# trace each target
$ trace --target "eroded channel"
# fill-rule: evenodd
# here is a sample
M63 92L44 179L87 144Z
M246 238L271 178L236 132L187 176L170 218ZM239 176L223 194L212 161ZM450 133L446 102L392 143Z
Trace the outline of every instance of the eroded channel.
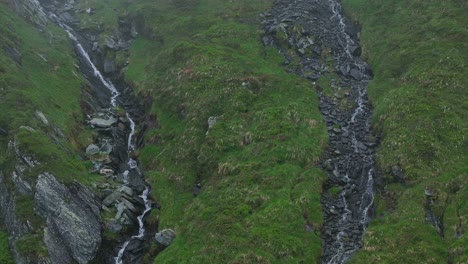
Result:
M361 58L361 49L358 36L359 32L357 26L350 23L344 16L340 1L336 0L325 0L293 1L279 0L269 12L264 15L264 45L275 45L285 57L285 63L289 71L311 80L316 88L320 101L320 109L327 126L329 137L329 146L321 165L329 176L324 188L322 199L324 222L321 232L323 247L322 263L335 264L346 263L351 256L362 247L362 240L373 211L374 183L378 171L375 167L375 149L377 145L376 137L372 134L370 121L371 109L367 94L367 86L373 76L370 66Z

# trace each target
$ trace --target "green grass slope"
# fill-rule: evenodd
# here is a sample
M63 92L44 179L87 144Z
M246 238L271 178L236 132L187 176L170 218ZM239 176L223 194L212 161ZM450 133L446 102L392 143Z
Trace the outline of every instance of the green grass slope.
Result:
M368 89L374 108L374 125L384 138L378 153L378 161L389 183L377 202L377 218L372 223L366 236L364 249L354 258L353 263L468 263L468 236L464 232L467 226L468 210L468 137L468 117L468 75L465 67L468 61L468 44L467 17L468 5L466 1L430 1L344 0L344 6L350 16L362 25L362 41L364 53L374 70L375 78ZM425 188L431 189L434 193L432 209L442 220L445 232L442 238L425 219ZM393 183L391 168L394 164L402 167L406 177L406 184Z
M262 48L259 14L269 8L271 1L219 1L211 0L189 1L137 1L128 6L128 15L138 21L140 35L130 49L130 62L126 78L142 95L154 98L148 122L153 126L147 134L147 143L140 156L148 179L152 182L153 194L163 206L160 213L153 212L152 219L160 221L160 229L173 228L178 236L174 243L157 256L155 263L311 263L316 262L321 252L319 233L322 219L320 200L321 187L326 176L315 167L327 140L326 130L318 110L318 104L314 89L309 82L287 73L281 65L282 59L274 48ZM193 186L200 180L203 191L196 197L192 194ZM218 117L212 129L208 129L208 117Z
M87 166L78 154L91 139L91 134L82 129L84 121L80 105L80 95L84 83L75 66L76 61L67 35L59 28L51 24L40 30L33 24L18 16L2 2L0 8L0 66L0 129L0 169L5 178L2 184L6 184L10 192L15 196L16 212L19 219L24 222L29 221L29 224L34 230L16 242L17 249L33 259L46 253L42 245L43 222L34 210L34 197L16 193L10 176L17 162L17 157L8 146L10 142L16 141L20 152L41 162L33 169L24 170L23 179L34 187L38 174L45 171L53 173L63 182L79 181L87 184L96 179L89 176ZM1 263L10 263L5 254L8 250L6 236L1 232L0 241ZM50 125L44 124L37 115L36 111L43 112ZM20 59L16 61L10 50L16 49L17 54L21 54ZM59 129L64 134L63 138L55 131Z

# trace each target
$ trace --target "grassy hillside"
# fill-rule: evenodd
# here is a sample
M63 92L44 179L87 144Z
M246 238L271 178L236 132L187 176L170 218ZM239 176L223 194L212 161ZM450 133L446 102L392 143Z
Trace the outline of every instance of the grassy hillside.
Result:
M67 36L57 27L50 25L40 30L34 25L22 19L1 2L0 7L0 75L0 144L0 170L5 179L1 184L6 184L15 197L17 216L24 222L28 221L34 231L17 242L17 249L23 249L27 255L36 256L45 253L42 244L42 221L34 210L34 196L17 194L10 176L18 161L16 155L7 145L15 140L20 152L40 162L34 169L24 170L22 178L34 187L38 174L45 171L53 173L64 182L76 180L83 182L90 182L87 166L77 154L92 138L88 132L83 133L83 117L80 106L80 97L83 80L81 76L76 74L74 54ZM8 252L6 237L1 233L0 255L1 263L10 263L4 252ZM44 123L36 112L41 111L48 120L48 124Z
M310 83L283 71L281 56L272 48L264 50L260 41L259 14L269 7L270 1L170 1L144 2L133 11L144 24L139 37L130 50L130 64L126 77L141 93L154 98L151 111L153 129L147 134L147 145L141 152L141 159L148 177L152 183L154 196L161 202L162 209L159 215L160 228L174 228L178 236L175 242L155 259L155 263L281 263L316 262L319 256L321 244L318 231L322 218L319 200L324 174L315 167L322 150L326 147L327 135L319 113L315 93ZM196 198L191 192L196 181L202 184L201 192ZM217 117L217 121L212 128L208 129L208 117Z
M377 219L372 223L366 238L365 247L355 258L353 263L466 263L468 259L467 249L468 237L464 232L467 226L468 210L468 140L466 136L468 131L468 91L466 87L468 80L466 65L468 61L467 1L430 1L344 0L344 6L350 16L362 25L362 41L364 53L374 70L375 78L368 89L375 109L373 119L376 129L384 136L378 155L378 160L388 183L378 202ZM425 187L434 192L432 209L442 220L444 231L442 238L425 219ZM399 165L405 173L405 184L395 183L391 167Z

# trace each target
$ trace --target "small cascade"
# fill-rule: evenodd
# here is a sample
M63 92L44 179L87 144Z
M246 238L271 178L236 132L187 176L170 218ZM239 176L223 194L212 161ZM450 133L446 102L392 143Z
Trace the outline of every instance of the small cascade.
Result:
M123 264L122 258L125 251L132 239L141 239L144 237L145 233L144 222L144 218L149 211L151 211L152 207L151 208L151 203L148 199L149 192L149 188L146 188L140 196L143 200L145 205L145 209L142 214L138 217L139 227L139 231L138 235L133 236L123 244L117 255L114 259L115 259L115 264Z
M323 247L322 264L345 264L351 256L361 248L363 238L373 210L375 167L375 150L377 143L372 134L370 122L371 110L367 96L367 86L372 77L372 71L367 63L360 58L361 50L356 30L352 25L348 25L339 0L301 0L295 1L279 0L269 13L265 14L264 28L265 34L262 39L265 45L275 45L283 56L290 72L295 73L313 81L317 88L317 93L320 100L320 110L326 123L330 141L322 167L329 176L324 186L325 191L322 196L322 203L324 218L322 237ZM325 75L330 79L329 87L332 92L326 92L315 82ZM339 194L327 191L332 188L339 189ZM283 37L286 33L286 38L278 39L278 35ZM313 39L313 45L306 40ZM282 34L277 34L278 30L282 30Z
M78 36L73 29L62 21L57 15L50 13L49 18L64 30L68 35L71 40L76 51L82 63L89 69L88 74L84 72L82 73L87 77L93 77L97 80L96 82L107 89L109 94L109 107L107 116L111 118L115 118L115 108L119 106L119 97L121 94L111 81L105 78L93 62L81 43ZM130 130L126 139L127 161L126 160L127 169L121 173L122 175L124 184L128 186L131 177L142 177L142 174L135 159L131 158L131 152L135 150L135 146L133 142L136 128L136 123L128 111L126 111L126 118L128 121ZM131 237L121 247L116 257L114 257L115 263L123 263L122 257L123 258L126 248L133 239L143 239L145 234L144 218L152 210L152 203L149 199L150 189L146 183L146 186L139 197L144 201L144 209L141 214L137 217L139 228L138 234ZM38 2L39 11L45 13L44 11ZM136 173L132 173L132 169L136 171Z

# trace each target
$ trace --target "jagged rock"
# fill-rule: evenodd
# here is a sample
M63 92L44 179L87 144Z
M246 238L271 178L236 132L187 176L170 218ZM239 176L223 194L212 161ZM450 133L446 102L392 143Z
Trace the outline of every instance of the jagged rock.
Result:
M115 191L109 195L103 200L102 204L106 206L110 206L112 204L118 199L121 197L121 193Z
M94 144L90 144L86 149L86 153L87 155L91 155L98 154L100 152L100 148L96 145Z
M168 246L175 240L176 236L176 234L174 230L170 229L164 229L156 234L155 237L155 241L160 244L167 247Z
M128 196L132 197L134 193L133 194L133 190L129 187L127 186L123 186L119 188L119 191L123 193L128 195Z
M15 172L17 171L13 171L12 176L12 180L14 184L17 191L22 194L25 195L31 196L33 193L33 191L31 185L27 182L23 180L22 179L20 175Z
M131 202L124 198L121 198L122 201L126 208L130 210L132 213L136 213L140 212L138 210Z
M49 122L44 114L40 111L36 111L36 115L43 123L43 124L48 126L49 124Z
M49 218L47 221L47 226L54 226L52 229L48 227L44 228L44 243L49 246L47 247L50 260L54 263L72 263L73 259L65 246L64 248L65 243L62 238L59 232L58 234L58 229L54 225L55 225Z
M125 205L123 203L119 203L117 206L117 212L115 218L116 220L117 218L117 220L121 218L123 214L125 209Z
M138 193L140 193L144 191L146 187L146 184L137 170L132 169L132 170L129 171L128 178L128 186L130 187Z
M61 250L57 250L57 248L64 248L74 260L80 264L84 264L94 259L101 243L101 222L99 214L96 214L95 208L97 201L92 192L83 186L72 190L57 181L55 177L49 173L45 173L38 176L35 197L36 209L39 214L47 219L47 230L49 238L45 242L49 253L62 254ZM50 258L62 259L62 255L55 255ZM86 199L82 198L86 195Z
M105 41L105 45L109 48L112 49L116 48L117 43L111 38L110 37L106 37Z
M113 117L112 117L108 119L96 118L91 119L90 122L91 125L103 128L108 128L115 124L117 121L117 119Z

